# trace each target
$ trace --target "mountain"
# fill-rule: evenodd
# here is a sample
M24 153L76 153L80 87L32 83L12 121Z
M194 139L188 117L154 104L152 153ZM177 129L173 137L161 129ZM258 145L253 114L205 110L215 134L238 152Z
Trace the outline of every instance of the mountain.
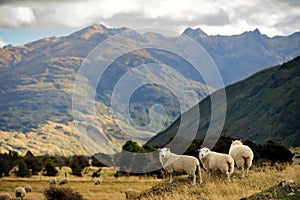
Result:
M258 143L263 143L269 140L277 141L288 147L293 146L300 146L300 122L298 117L300 110L300 56L284 64L269 68L259 72L244 80L236 83L225 88L227 99L227 109L225 122L222 134L228 135L243 140L249 139ZM183 115L187 115L196 108L199 108L201 115L196 138L204 138L210 122L211 110L211 99L209 95L197 105ZM180 124L180 117L166 130L158 134L146 143L151 145L162 146L168 143L175 135ZM193 122L199 120L199 116L188 115L191 116L188 123L182 125L183 130L188 133ZM213 95L217 95L222 90L217 90Z
M146 137L140 138L129 134L115 123L110 104L113 90L120 78L127 74L136 73L136 67L144 64L158 63L170 66L186 78L191 85L185 89L187 93L197 92L199 99L194 99L195 104L208 95L209 86L205 85L202 79L197 76L197 72L186 59L166 50L149 48L145 49L135 47L149 44L162 45L184 49L186 44L183 35L189 35L206 48L216 62L224 77L225 83L241 79L248 62L259 62L259 68L256 64L253 71L249 65L246 75L261 68L267 67L266 63L270 62L281 63L299 53L299 48L294 45L299 43L299 32L290 36L269 38L258 33L262 39L250 33L234 36L209 36L200 30L187 29L182 36L174 37L165 36L158 33L146 33L142 34L126 28L107 28L102 25L94 24L64 37L53 37L41 39L21 46L8 46L0 50L0 147L0 151L15 150L19 152L24 152L29 149L36 154L47 153L52 154L88 154L87 150L82 143L82 133L77 131L72 108L72 99L74 82L76 78L83 81L84 87L89 88L96 83L96 120L101 124L96 126L88 124L88 132L95 130L105 134L110 143L101 143L99 151L105 152L113 145L120 148L125 141L131 139L143 143L157 133L141 130L140 134ZM154 84L149 84L138 89L130 100L130 115L136 124L144 126L150 123L149 110L153 104L164 104L167 117L163 128L167 127L178 117L181 112L178 101L170 89ZM104 56L94 58L95 63L102 63L111 55L120 55L111 63L103 74L99 83L95 80L84 80L84 77L78 75L79 70L83 63L91 62L87 57L98 44L105 41L109 41L112 48L102 49ZM178 76L168 76L167 72L163 73L147 71L146 78L152 78L153 73L159 73L161 80L169 80L175 86L182 85ZM94 117L91 110L83 110L78 114L89 123ZM124 32L122 43L106 40L110 37ZM267 53L262 52L263 48L259 44L265 40L270 42ZM136 49L126 53L122 52L120 44ZM94 66L87 74L97 74L98 67ZM197 57L199 52L189 52L191 57ZM160 116L162 112L154 110L155 116ZM127 118L121 124L128 126ZM247 48L248 44L254 44L258 44ZM60 143L55 139L60 137ZM233 63L227 65L222 63ZM236 47L236 43L241 45Z
M125 38L124 45L132 45L133 49L135 45L146 43L151 39L158 43L165 38L154 34L148 34L147 38L136 32L125 28L109 29L101 25L94 24L68 36L58 38L54 37L41 39L21 46L0 48L0 131L1 151L14 150L22 152L29 148L33 153L38 154L47 151L51 154L87 154L87 151L79 139L83 139L81 133L77 133L73 120L72 99L74 82L76 78L80 79L77 73L84 60L92 62L86 58L89 54L99 43L116 34L124 32L130 36ZM138 49L125 54L117 48L102 49L108 55L117 54L122 55L112 62L103 75L101 80L96 89L96 103L97 119L101 126L92 126L91 128L105 134L112 143L99 145L100 151L105 152L113 145L120 148L125 141L133 139L141 143L146 142L144 138L140 139L126 133L115 123L110 106L112 92L119 79L128 72L134 72L133 68L142 64L155 63L176 64L175 68L181 71L190 65L186 60L161 50L145 49ZM149 123L148 110L155 102L167 105L165 110L168 115L165 126L174 121L180 112L177 100L172 92L163 87L154 84L141 87L134 93L131 102L130 114L134 117L135 123L142 125ZM208 94L207 86L194 79L193 71L188 70L181 72L189 79L191 87L186 90L197 91L200 98ZM176 76L168 77L167 73L159 73L162 80L171 80L176 85L180 85ZM90 122L93 118L92 114L82 112L78 115ZM153 136L153 132L143 131L139 132L149 138ZM89 80L83 83L88 89L94 80ZM100 63L107 58L97 58L94 63ZM87 73L96 74L98 68L96 67ZM59 144L55 139L54 135L62 138ZM118 47L119 43L114 42L111 46ZM46 151L43 142L49 144ZM154 73L147 72L150 76Z
M192 38L202 45L210 55L218 67L223 78L225 85L231 84L243 79L263 69L268 66L272 66L284 63L294 58L300 54L300 32L297 32L286 37L282 36L276 36L271 38L265 35L261 34L259 30L249 31L239 35L227 36L215 35L217 36L210 36L200 29L194 29L188 28L182 33Z

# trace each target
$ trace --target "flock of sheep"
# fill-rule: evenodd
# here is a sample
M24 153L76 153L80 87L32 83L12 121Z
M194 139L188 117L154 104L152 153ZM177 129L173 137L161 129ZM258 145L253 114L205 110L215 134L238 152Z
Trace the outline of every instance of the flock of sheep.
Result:
M227 175L227 181L231 183L230 175L233 174L235 163L237 167L242 169L242 177L248 176L248 171L252 164L253 156L254 158L253 151L247 146L242 144L242 141L236 140L232 142L229 150L229 154L220 153L212 151L205 147L199 150L199 158L205 170L208 171L209 177L213 171L218 171L222 173ZM179 155L172 153L169 148L163 148L159 149L159 153L160 161L163 166L165 170L170 176L170 182L174 181L172 175L175 172L184 172L192 176L193 180L192 184L195 185L196 183L196 173L198 170L199 180L200 185L202 180L200 168L200 164L197 158L191 156L183 155ZM244 174L246 169L246 175Z
M16 187L15 190L15 195L17 199L23 200L24 196L25 198L26 193L32 192L32 187L30 186L27 186L23 187ZM4 194L0 194L0 200L12 200L12 196L8 193L2 193Z
M163 167L170 177L170 182L174 181L173 180L173 172L184 172L193 177L192 185L196 184L197 175L196 177L197 171L199 178L199 183L202 184L202 179L200 166L200 162L202 163L203 167L208 173L210 178L211 172L218 171L222 173L227 175L227 182L231 182L230 175L233 174L235 163L237 167L242 169L242 177L248 176L248 171L252 164L253 157L253 153L251 149L247 146L242 144L238 139L232 142L229 150L229 154L220 153L212 151L205 147L199 150L199 160L193 156L183 155L178 155L171 152L169 148L165 148L159 149L159 158L161 163ZM15 190L15 195L17 199L23 200L27 192L32 192L32 189L29 185L24 187L17 187ZM56 184L61 185L68 184L69 181L65 173L65 177L59 181L54 178L49 181L49 184L53 186ZM8 193L0 194L0 200L12 200L12 196ZM137 195L135 190L130 189L125 192L127 198L130 196L135 196ZM99 185L103 183L98 178L95 182L95 185Z

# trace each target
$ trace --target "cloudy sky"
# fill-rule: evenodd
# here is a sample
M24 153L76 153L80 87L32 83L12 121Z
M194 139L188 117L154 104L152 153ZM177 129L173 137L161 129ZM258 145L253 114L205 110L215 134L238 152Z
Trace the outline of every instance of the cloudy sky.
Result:
M152 0L148 1L140 0L45 0L0 0L0 46L7 44L19 45L45 37L67 35L77 30L95 23L102 24L108 27L128 27L133 29L144 27L159 27L174 30L180 33L187 27L200 28L207 33L211 35L219 34L224 35L240 34L240 33L258 28L260 32L271 37L275 35L288 35L299 30L300 24L300 0L253 0L249 1L235 0L226 1L220 0Z

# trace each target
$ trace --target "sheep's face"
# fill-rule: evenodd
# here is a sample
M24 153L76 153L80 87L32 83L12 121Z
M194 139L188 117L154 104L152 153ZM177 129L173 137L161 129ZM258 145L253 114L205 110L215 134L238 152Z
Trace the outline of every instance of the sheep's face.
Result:
M159 150L160 152L161 157L164 158L165 158L170 151L170 149L168 148L163 148Z
M205 147L199 150L199 155L200 159L205 158L208 154L210 151L208 148Z

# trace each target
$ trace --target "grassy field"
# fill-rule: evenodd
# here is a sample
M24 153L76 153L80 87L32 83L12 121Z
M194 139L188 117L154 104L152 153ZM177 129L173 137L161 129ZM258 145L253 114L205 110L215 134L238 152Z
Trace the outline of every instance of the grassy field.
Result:
M251 195L259 192L266 188L273 186L284 180L293 179L296 183L300 184L300 165L286 165L273 167L267 166L259 168L253 168L250 172L250 177L245 179L240 178L240 171L236 171L232 178L232 183L225 183L225 177L213 177L209 180L205 172L202 172L204 183L205 184L193 186L191 184L191 179L187 177L180 177L176 176L174 182L171 184L166 180L157 179L145 177L121 177L117 179L113 177L113 169L104 169L102 172L102 185L94 185L94 180L89 177L69 177L70 183L64 186L56 186L59 187L69 187L82 194L85 199L102 200L125 199L124 191L130 188L144 191L143 199L200 199L220 200L219 199L229 200L239 199L243 197L247 197ZM0 193L5 192L13 193L15 187L20 186L31 185L33 189L33 192L27 194L26 199L31 200L39 200L43 199L43 190L49 186L49 177L37 176L30 178L24 178L6 177L0 179ZM56 179L62 178L61 176Z

